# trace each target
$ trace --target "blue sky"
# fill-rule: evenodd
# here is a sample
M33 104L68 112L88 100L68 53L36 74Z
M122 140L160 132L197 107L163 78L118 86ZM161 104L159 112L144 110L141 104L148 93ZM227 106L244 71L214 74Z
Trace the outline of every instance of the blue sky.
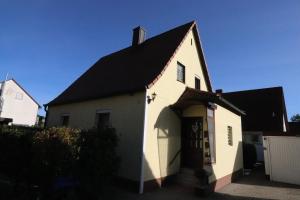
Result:
M28 0L24 1L6 0L0 0L0 79L4 79L7 72L32 94L40 104L44 104L52 100L102 56L123 48L131 44L132 28L141 25L147 30L147 37L152 36L192 20L197 20L200 34L214 89L221 88L225 91L230 91L277 86L283 86L289 116L300 112L300 86L299 82L300 72L300 0L231 0L159 1L121 1L112 0L108 1L78 0Z

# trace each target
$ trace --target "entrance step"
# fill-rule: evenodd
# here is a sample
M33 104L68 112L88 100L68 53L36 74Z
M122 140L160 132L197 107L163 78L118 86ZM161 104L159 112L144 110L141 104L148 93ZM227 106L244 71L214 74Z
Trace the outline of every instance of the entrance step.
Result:
M196 195L198 196L205 197L212 193L213 192L212 188L208 185L203 185L199 186L196 186L194 189Z
M195 174L195 170L190 168L181 168L180 171L181 174L192 175L194 176Z
M192 188L194 189L196 194L200 196L204 196L208 195L211 191L210 185L209 185L207 181L208 179L208 175L206 170L200 170L195 171L194 169L186 168L181 168L180 171L181 172L177 174L176 182L180 185L184 187Z
M199 185L199 179L195 176L195 172L194 169L184 168L181 169L179 174L177 174L177 183L183 186L190 187L194 187L198 185Z

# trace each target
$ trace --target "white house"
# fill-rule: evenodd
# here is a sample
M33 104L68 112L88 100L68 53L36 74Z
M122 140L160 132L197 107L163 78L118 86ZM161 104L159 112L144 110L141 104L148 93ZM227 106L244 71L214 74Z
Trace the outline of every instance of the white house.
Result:
M0 82L0 121L11 121L12 124L19 125L31 126L35 125L36 121L37 113L40 106L32 97L29 93L24 90L14 79L8 79L10 80Z
M203 169L209 171L202 180L203 184L191 183L196 188L208 184L212 189L216 190L231 182L236 177L242 174L243 166L241 117L244 113L236 107L213 92L197 29L196 22L190 22L148 39L145 39L145 31L140 27L134 28L131 46L103 57L61 94L51 102L46 105L47 112L46 123L48 127L55 126L66 126L85 129L112 125L116 130L119 136L119 151L122 161L119 175L123 182L134 185L141 193L145 190L162 186L175 176L182 177L191 176L190 180L195 180L194 171ZM184 182L179 180L180 185Z

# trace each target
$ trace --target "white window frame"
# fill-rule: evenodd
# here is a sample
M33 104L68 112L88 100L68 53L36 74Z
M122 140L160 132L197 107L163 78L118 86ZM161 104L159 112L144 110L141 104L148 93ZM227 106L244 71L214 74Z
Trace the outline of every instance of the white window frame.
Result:
M186 66L180 62L178 61L177 60L176 71L176 77L177 81L178 81L184 84L186 83ZM178 68L179 66L182 67L183 71L182 69L182 76L183 80L180 80L178 74Z

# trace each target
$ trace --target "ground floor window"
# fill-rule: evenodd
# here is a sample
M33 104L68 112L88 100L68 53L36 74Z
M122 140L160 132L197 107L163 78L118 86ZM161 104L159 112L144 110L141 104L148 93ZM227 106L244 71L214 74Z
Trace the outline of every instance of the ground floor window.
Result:
M216 149L215 142L215 123L214 110L212 109L207 109L207 115L208 131L209 147L210 157L210 161L211 163L215 163L216 161L216 152L215 147Z
M66 114L64 115L62 115L61 118L61 125L65 127L68 127L69 125L70 115Z
M228 135L228 145L233 146L233 134L232 127L230 126L227 127Z
M103 129L109 127L110 125L110 112L104 111L98 111L96 114L95 127L99 129Z

